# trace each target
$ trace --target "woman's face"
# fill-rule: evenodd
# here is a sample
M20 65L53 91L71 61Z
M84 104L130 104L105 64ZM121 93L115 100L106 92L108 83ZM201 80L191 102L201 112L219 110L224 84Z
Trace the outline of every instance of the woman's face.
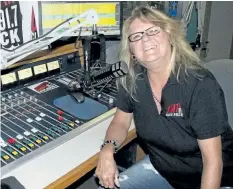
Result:
M154 25L154 24L147 22L148 23L142 22L138 19L135 19L130 26L129 37L132 42L130 42L130 47L131 51L135 56L137 60L141 63L147 68L156 68L156 63L158 63L165 60L170 61L171 55L171 44L168 37L168 34L160 29L160 27ZM141 33L144 32L143 34Z

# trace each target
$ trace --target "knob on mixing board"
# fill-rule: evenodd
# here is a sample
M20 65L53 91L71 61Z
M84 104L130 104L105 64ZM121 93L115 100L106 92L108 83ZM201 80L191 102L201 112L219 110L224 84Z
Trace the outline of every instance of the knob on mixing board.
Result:
M61 121L63 121L63 117L62 116L58 116L58 120Z
M57 113L58 115L62 115L64 112L60 110L58 110Z
M8 141L10 144L14 144L15 143L15 139L11 138L9 138Z
M109 104L113 104L114 103L114 99L110 97L109 100Z

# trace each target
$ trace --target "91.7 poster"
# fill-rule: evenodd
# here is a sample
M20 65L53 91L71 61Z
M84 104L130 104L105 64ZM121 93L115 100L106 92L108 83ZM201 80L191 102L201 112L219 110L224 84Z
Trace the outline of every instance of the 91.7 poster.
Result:
M0 39L1 51L13 50L14 49L18 46L30 40L32 40L38 37L39 32L38 21L38 2L36 1L1 1L0 18Z

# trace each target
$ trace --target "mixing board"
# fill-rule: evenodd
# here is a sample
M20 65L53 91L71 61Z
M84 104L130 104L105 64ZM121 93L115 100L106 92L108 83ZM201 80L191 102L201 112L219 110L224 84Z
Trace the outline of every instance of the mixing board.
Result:
M1 85L2 89L1 96L1 136L0 140L1 148L1 166L3 175L15 168L22 165L33 158L35 158L78 135L110 116L109 111L115 107L114 104L117 92L115 80L108 83L104 83L105 87L96 86L84 92L84 101L80 103L71 97L68 87L70 84L83 76L83 69L80 63L80 59L78 53L72 53L25 65L1 75Z

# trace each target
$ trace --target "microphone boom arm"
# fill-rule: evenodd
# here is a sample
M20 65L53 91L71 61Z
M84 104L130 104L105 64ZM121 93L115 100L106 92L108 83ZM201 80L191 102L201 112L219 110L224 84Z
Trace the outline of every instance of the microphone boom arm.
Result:
M78 16L69 19L64 22L53 29L51 31L35 40L30 41L18 47L17 46L14 50L4 51L6 52L1 52L0 66L0 70L5 69L20 60L37 51L40 50L45 47L50 45L53 42L61 38L70 34L86 24L97 24L98 20L98 16L97 12L93 9L91 9L87 11ZM72 24L76 21L80 21L78 22L80 23L72 27L71 24ZM81 23L80 19L85 19Z

